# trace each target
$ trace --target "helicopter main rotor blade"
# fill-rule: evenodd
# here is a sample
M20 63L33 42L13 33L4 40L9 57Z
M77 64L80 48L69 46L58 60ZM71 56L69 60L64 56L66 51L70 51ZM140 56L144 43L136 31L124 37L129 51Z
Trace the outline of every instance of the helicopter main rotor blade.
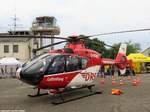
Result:
M39 38L52 39L60 39L67 40L67 38L61 37L56 37L46 36L42 36L38 35L40 36L32 35L0 35L0 38Z
M78 38L81 39L85 39L90 37L101 36L105 35L103 36L108 35L117 34L126 33L130 33L137 32L150 31L150 28L146 28L148 29L140 29L130 30L120 31L114 32L102 33L93 35L85 36L84 35L81 37Z
M7 35L0 35L0 38L44 38L49 39L47 38L52 39L61 39L69 41L73 41L72 40L74 41L82 39L84 39L97 36L111 35L114 34L129 33L135 32L150 31L150 28L146 28L148 29L141 29L129 30L121 31L113 32L103 33L92 35L91 35L88 36L84 35L75 36L79 38L72 38L58 37L44 36L42 36L38 35L40 36L36 35L11 35L13 34Z
M117 48L111 45L109 45L104 43L105 46L113 48L113 49L117 49Z
M111 45L103 43L100 44L103 44L105 46L110 47L114 49L118 49L117 48ZM94 41L90 41L94 44L95 44L99 45L100 43Z
M36 52L45 48L49 47L60 44L68 41L62 41L60 42L59 42L47 45L40 48L34 49L33 50L34 53L36 53Z
M116 32L102 33L94 35L90 35L89 37L99 36L104 35L118 34L124 33L137 32L150 31L150 28L146 28L148 29L140 29L132 30L120 31Z

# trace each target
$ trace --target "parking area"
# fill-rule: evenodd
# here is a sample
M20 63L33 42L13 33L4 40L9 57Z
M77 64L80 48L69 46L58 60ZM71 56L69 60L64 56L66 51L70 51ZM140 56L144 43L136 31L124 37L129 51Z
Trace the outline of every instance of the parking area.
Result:
M96 85L96 89L104 92L101 94L91 96L87 97L77 100L58 105L54 105L50 103L53 99L53 97L49 95L33 98L28 97L27 94L29 94L34 91L32 87L23 83L23 84L19 81L20 80L8 78L10 79L0 79L0 110L23 110L26 112L150 112L150 74L141 74L140 77L140 85L138 86L132 86L131 82L129 81L125 78L124 85L120 86L120 85L116 86L112 86L111 83L111 78L109 77L106 78L106 82L104 85L100 85L100 80L99 78L95 80ZM65 99L70 98L78 96L85 94L90 91L86 89L82 89L82 90L75 91L71 93L63 95ZM111 89L113 88L118 88L122 90L123 94L118 96L112 95L111 94Z

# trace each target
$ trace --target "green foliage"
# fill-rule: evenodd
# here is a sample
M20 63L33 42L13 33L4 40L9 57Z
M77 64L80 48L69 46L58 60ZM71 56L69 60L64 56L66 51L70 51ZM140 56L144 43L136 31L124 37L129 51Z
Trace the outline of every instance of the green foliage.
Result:
M140 44L138 43L134 43L130 41L125 43L128 45L127 46L127 51L126 55L129 55L131 53L138 53L139 52L141 48L140 49ZM121 43L116 43L118 44L114 44L113 47L117 48L116 49L112 48L107 49L109 53L107 54L110 54L105 57L112 58L114 59L115 58L117 54Z
M127 55L131 53L136 53L140 52L141 48L139 43L133 43L130 41L125 43L127 43Z
M105 44L104 42L99 40L96 38L92 39L85 39L85 46L90 49L94 50L102 54L102 57L115 59L115 58L117 54L121 43L117 43L112 46L115 48L106 48L104 44ZM127 55L131 53L136 53L140 51L140 44L131 42L131 41L127 42L126 41L127 47Z
M88 48L96 51L100 53L101 53L102 56L106 55L105 54L106 49L104 45L104 42L99 40L96 38L92 39L85 39L85 44L86 48Z

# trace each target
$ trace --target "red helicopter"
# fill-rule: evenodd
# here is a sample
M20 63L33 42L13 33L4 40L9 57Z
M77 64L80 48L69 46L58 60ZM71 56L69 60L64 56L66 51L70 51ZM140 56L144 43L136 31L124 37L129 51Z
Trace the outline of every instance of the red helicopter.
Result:
M33 36L33 38L51 38L62 39L66 40L52 44L36 49L33 50L34 53L44 48L60 44L66 42L68 42L67 43L63 49L52 50L47 53L44 54L32 59L24 64L22 67L17 70L16 77L20 80L26 83L37 87L37 94L33 95L28 95L31 97L39 96L47 94L59 94L61 98L61 102L53 102L54 104L58 104L68 102L62 97L62 93L66 92L67 91L79 89L83 88L87 88L91 91L89 95L93 95L102 92L98 92L92 91L92 86L93 88L94 84L93 80L97 77L99 73L102 73L102 69L104 65L113 65L117 66L121 73L121 74L125 73L126 67L128 63L126 56L127 45L125 44L121 44L117 55L115 59L116 60L103 58L100 56L102 55L97 52L93 50L89 49L86 48L83 41L82 40L87 38L96 36L114 34L119 33L123 33L141 31L150 30L150 29L141 29L139 30L132 30L116 32L106 33L96 35L80 37L81 36L71 36L67 38L59 37L36 36ZM41 88L42 89L48 90L48 92L43 94L40 93Z
M94 86L93 80L96 78L100 71L101 66L108 64L115 65L120 69L121 73L125 70L127 61L126 56L126 44L122 44L120 48L117 56L115 60L109 59L101 58L101 54L97 52L90 49L86 49L83 42L75 36L71 37L69 37L71 41L66 44L64 49L53 50L34 59L26 63L21 67L23 68L18 69L17 73L17 77L24 82L35 86L39 89L36 95L28 95L32 97L43 95L44 94L40 94L40 89L48 89L48 92L52 94L60 94L66 91L73 90L71 89L87 88L91 91L89 95L93 95L99 93L97 92L92 92L92 86ZM61 103L67 102L62 98L63 99Z

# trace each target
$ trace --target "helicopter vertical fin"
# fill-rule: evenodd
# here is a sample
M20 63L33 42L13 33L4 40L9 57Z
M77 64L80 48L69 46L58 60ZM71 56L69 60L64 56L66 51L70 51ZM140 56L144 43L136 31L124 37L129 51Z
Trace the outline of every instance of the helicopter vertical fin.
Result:
M115 59L117 67L118 67L121 74L124 74L126 70L127 62L126 52L127 50L127 44L121 44L117 55L116 59Z
M122 56L126 56L127 44L121 44L116 58L116 61L120 61L120 59Z

